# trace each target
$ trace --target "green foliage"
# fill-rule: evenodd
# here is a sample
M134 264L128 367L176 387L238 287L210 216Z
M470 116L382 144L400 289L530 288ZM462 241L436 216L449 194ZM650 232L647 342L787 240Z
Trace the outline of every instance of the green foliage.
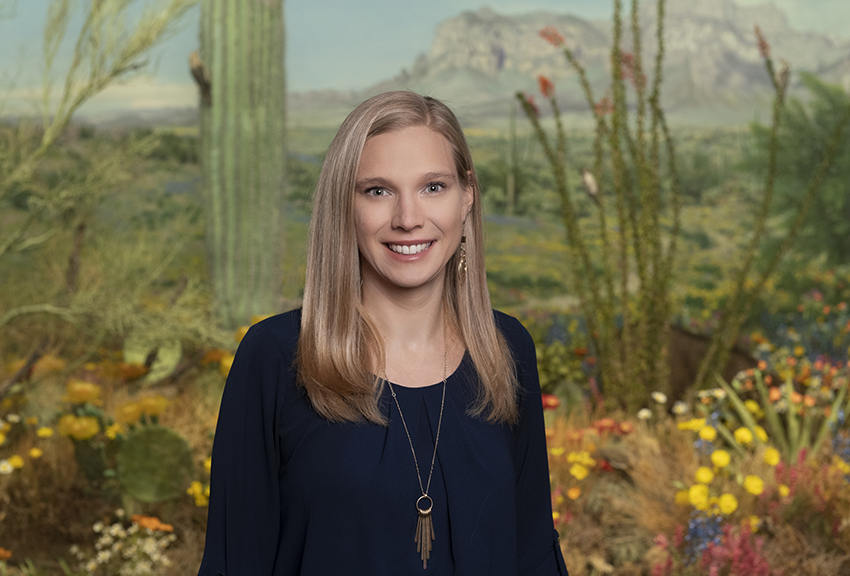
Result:
M800 76L810 95L806 102L794 98L789 101L778 136L777 176L775 213L781 216L785 229L790 226L800 209L802 193L811 177L813 167L818 165L833 136L836 118L840 118L850 103L850 96L840 87L827 84L811 74L804 73ZM812 208L803 222L795 249L800 255L810 257L825 256L825 265L834 266L850 261L850 196L847 191L850 180L850 132L845 130L819 192L814 198ZM766 172L770 141L770 129L766 126L756 123L751 126L756 143L752 153L746 160L744 166L759 173ZM778 244L778 240L773 240L773 249Z
M175 499L183 495L193 476L192 459L192 452L187 442L172 429L156 425L139 426L126 436L116 456L118 478L122 488L139 501L149 503Z

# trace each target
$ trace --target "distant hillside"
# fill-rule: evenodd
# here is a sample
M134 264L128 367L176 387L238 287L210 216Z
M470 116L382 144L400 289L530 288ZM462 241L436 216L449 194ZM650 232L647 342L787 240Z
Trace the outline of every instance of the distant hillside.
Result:
M540 38L536 32L548 25L559 30L586 68L599 98L607 90L611 31L610 22L591 22L571 15L542 12L507 16L485 8L450 18L438 26L431 48L396 76L361 92L293 94L290 103L292 121L308 123L343 113L370 94L392 89L408 89L446 99L468 122L483 122L488 118L505 116L512 96L518 89L536 93L536 75L543 74L555 79L560 104L568 111L586 111L585 101L561 52ZM807 71L850 89L850 41L793 30L783 12L771 4L741 8L732 0L667 0L665 35L664 106L675 118L695 118L701 123L723 123L753 118L753 111L763 107L773 95L755 41L754 26L759 25L771 44L774 57L788 60L794 72ZM641 12L645 68L650 70L655 54L655 2L647 2ZM792 75L792 93L799 92L799 74ZM631 52L631 34L625 34L623 50Z

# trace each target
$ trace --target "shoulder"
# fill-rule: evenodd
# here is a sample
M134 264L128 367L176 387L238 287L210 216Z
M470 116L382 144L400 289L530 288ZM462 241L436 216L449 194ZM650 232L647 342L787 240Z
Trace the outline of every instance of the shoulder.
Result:
M534 344L531 336L525 327L514 317L494 309L493 313L496 326L505 338L508 344L515 356L519 357L522 352L527 353L528 349L534 350Z
M300 331L301 308L269 317L251 326L240 345L262 346L276 348L284 357L294 358Z

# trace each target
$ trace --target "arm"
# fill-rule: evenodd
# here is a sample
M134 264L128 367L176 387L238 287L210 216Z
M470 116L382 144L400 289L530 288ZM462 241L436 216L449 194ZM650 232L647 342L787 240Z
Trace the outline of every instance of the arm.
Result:
M282 399L282 379L286 378L287 363L271 333L263 325L256 325L248 331L239 346L223 393L213 447L206 543L199 576L259 576L272 575L277 552L280 526L280 509L278 477L280 462L277 429L277 409Z
M541 394L538 376L534 343L526 330L517 321L518 331L513 337L520 386L519 407L519 421L516 428L516 449L515 453L518 559L518 573L524 576L568 576L556 530L553 525L548 462Z

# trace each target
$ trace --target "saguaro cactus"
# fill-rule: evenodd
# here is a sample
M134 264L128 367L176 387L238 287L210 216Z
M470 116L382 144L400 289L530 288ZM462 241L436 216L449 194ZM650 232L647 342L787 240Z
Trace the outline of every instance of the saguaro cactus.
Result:
M192 71L200 87L201 117L201 158L206 211L208 266L222 321L231 327L246 323L251 315L272 313L279 308L282 282L283 203L284 199L285 155L284 17L282 0L201 0L201 52L191 56Z

